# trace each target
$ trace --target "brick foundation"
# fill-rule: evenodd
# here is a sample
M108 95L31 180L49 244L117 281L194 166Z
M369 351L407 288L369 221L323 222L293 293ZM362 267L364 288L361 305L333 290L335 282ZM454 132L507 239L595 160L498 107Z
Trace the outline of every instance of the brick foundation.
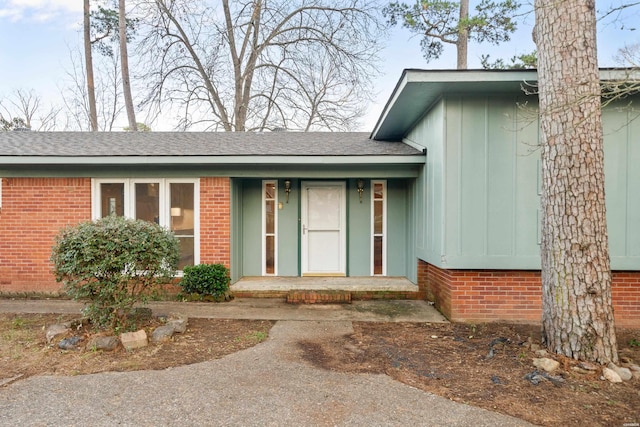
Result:
M56 283L51 271L50 257L55 235L65 226L91 219L91 180L87 178L4 178L2 184L2 211L0 211L0 292L57 292L60 288L60 284Z
M538 323L541 318L541 280L539 271L464 270L451 270L441 269L419 259L418 270L418 282L420 289L426 293L428 299L434 301L438 309L448 318L453 321L482 322L499 320ZM620 327L640 328L640 272L613 272L612 295L616 325Z
M351 303L351 293L343 291L292 291L287 294L286 303L295 304L334 303Z

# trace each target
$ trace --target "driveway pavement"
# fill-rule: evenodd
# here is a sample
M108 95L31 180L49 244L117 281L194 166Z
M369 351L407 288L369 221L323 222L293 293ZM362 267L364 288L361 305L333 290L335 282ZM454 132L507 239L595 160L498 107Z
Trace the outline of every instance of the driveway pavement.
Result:
M0 388L0 426L11 426L268 426L528 426L526 422L478 408L454 402L397 382L385 375L340 373L317 368L303 361L297 342L303 339L332 339L352 332L352 320L332 318L343 316L344 307L327 306L313 309L307 307L301 310L307 318L312 311L323 320L280 319L272 329L268 340L254 347L211 361L159 371L116 372L70 377L32 377ZM354 313L393 313L399 303L385 307L389 302L377 302L364 311L352 309ZM0 301L0 311L10 311L8 301ZM155 306L155 310L173 310L181 306ZM36 309L43 304L22 304L23 309ZM238 308L260 303L235 303ZM63 307L63 303L54 304L50 309ZM426 304L419 309L432 309Z

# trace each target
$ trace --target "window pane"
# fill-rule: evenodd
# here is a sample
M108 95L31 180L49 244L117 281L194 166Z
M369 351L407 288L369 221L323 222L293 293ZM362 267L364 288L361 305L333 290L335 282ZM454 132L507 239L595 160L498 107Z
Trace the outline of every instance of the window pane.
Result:
M275 184L273 183L268 183L266 184L265 185L265 198L268 199L275 199Z
M178 265L178 269L181 270L188 265L194 265L195 260L194 257L194 237L179 237L180 251L181 257Z
M375 236L374 239L374 275L383 275L383 236Z
M274 245L275 237L273 236L266 236L266 249L265 247L266 255L266 274L275 274L274 262L275 254L275 249Z
M383 187L384 187L382 183L377 183L375 184L374 185L374 199L383 199L384 194L383 193Z
M170 207L171 229L177 235L186 235L193 236L194 232L194 183L170 183Z
M275 210L274 212L275 204L275 200L267 200L265 203L265 230L267 234L275 234Z
M376 200L374 203L374 234L383 234L383 202L380 200Z
M108 183L100 185L101 203L101 218L110 215L124 216L124 183Z
M140 219L159 224L159 183L135 183L135 190L136 212L136 219Z

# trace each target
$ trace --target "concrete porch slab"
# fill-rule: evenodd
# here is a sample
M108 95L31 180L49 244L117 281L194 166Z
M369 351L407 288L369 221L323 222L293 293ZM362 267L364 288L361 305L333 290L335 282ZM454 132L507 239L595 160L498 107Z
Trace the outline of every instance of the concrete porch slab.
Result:
M418 292L418 287L405 277L271 277L261 276L259 277L243 277L231 286L232 292L260 292L264 291L277 292L286 292L300 290L327 291L372 292L397 292L401 293Z

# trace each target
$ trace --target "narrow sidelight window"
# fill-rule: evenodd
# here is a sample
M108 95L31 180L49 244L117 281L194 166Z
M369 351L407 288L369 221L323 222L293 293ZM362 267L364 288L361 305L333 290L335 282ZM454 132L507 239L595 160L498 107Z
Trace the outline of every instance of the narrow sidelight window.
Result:
M169 183L170 199L170 228L179 240L181 251L181 258L177 269L182 270L185 265L194 265L195 261L195 247L194 243L195 237L195 221L194 212L195 208L194 197L194 183Z
M386 275L386 204L387 200L386 193L386 181L371 181L372 193L372 258L372 275Z
M263 275L276 275L276 268L277 262L276 258L277 248L276 230L277 218L277 181L263 181L263 241L262 245L263 249Z

